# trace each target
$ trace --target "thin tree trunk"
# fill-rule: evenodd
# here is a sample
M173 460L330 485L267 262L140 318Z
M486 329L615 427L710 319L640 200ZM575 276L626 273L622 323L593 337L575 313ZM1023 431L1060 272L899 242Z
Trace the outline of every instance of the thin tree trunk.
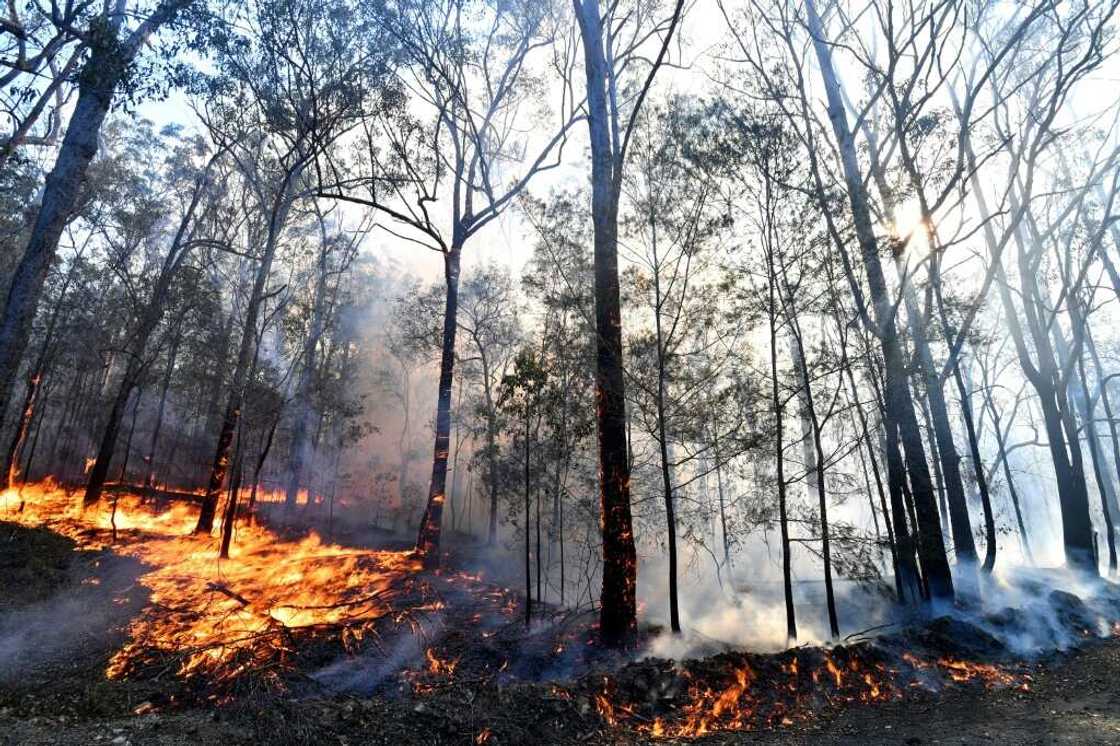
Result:
M144 484L144 488L151 488L155 482L155 467L157 450L164 420L168 395L182 337L181 325L177 325L168 354L168 360L161 386L161 392L154 425L146 459L146 472Z
M530 539L530 444L529 415L526 409L524 428L525 441L524 446L524 546L525 580L526 584L525 605L525 622L527 628L531 626L532 605L533 605L530 553L531 546Z
M416 545L416 552L426 569L436 569L441 563L440 549L442 525L442 512L445 499L447 466L449 453L451 420L451 407L457 322L460 263L460 244L456 243L449 252L445 253L446 300L443 324L443 337L437 407L435 439L432 474L427 505L422 518Z
M828 98L828 114L840 153L856 232L867 277L884 363L888 441L896 430L906 457L918 521L916 536L926 587L931 598L939 600L951 600L954 594L952 577L947 559L925 450L914 414L897 334L895 314L883 271L862 176L859 169L853 140L841 98L828 44L824 37L814 0L807 0L809 28ZM895 469L902 466L898 460L889 460L888 466ZM902 538L896 522L896 535Z
M138 411L143 397L143 387L137 387L129 429L122 458L122 462L118 482L122 484L127 484L127 470L129 463L133 438L135 431Z
M787 646L797 641L797 628L792 586L791 549L788 520L786 483L784 465L784 435L783 431L784 407L780 394L777 347L778 333L777 323L776 270L774 266L772 249L767 248L767 256L769 267L768 277L769 301L768 309L770 344L771 396L775 420L775 457L779 511L779 520L782 548L783 583L787 628Z
M811 470L812 478L807 481L817 492L826 601L831 639L837 639L840 635L836 605L832 568L831 547L825 474L825 464L826 458L821 437L821 424L815 408L810 375L804 351L803 338L797 310L785 267L780 266L785 290L785 308L790 331L793 351L800 376L800 393L802 422L809 425L809 433L803 433L803 437L811 439L812 464L806 466Z

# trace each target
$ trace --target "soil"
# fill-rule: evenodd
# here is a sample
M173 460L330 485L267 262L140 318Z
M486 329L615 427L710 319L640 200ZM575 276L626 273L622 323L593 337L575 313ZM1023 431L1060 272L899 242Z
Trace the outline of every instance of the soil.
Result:
M143 569L108 552L79 552L73 543L46 530L0 524L0 744L383 744L637 744L650 739L625 727L608 727L589 700L586 687L561 690L547 684L464 680L419 696L378 692L368 696L250 694L220 705L175 705L178 684L169 676L117 681L104 679L105 662L121 642L119 628L146 603L145 590L133 582ZM761 743L806 744L1120 744L1120 639L1111 638L1032 662L1030 688L958 685L892 702L843 705L771 730L714 734L697 742L716 744Z

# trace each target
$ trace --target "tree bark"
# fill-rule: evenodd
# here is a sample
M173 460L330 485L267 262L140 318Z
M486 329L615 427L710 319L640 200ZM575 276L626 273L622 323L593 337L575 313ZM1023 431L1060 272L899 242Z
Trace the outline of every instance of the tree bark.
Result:
M594 232L594 268L596 340L596 386L600 505L603 561L599 632L602 640L611 647L627 643L636 631L636 551L634 542L630 497L630 468L627 449L625 382L623 372L620 289L619 285L617 231L621 166L611 139L611 120L606 89L611 73L604 55L603 32L598 0L574 0L584 48L589 130L592 156L592 212Z
M897 334L895 314L880 260L878 244L874 232L863 179L859 169L853 140L841 98L828 44L824 37L814 0L807 0L809 28L827 94L829 117L840 153L855 228L865 269L883 355L885 380L885 407L888 435L897 428L898 437L906 456L918 524L916 534L919 555L929 596L937 600L951 600L954 594L952 577L947 559L924 446L914 413Z
M445 499L447 469L450 442L451 412L460 271L460 244L456 241L451 250L444 254L446 290L442 348L437 406L433 466L427 505L422 518L415 549L425 568L432 569L439 567L441 561L440 550L442 526L442 512Z

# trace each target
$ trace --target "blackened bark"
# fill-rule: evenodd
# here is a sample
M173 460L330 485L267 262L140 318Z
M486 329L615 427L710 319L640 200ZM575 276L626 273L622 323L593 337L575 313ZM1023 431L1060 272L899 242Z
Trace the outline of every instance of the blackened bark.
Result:
M787 626L787 644L791 644L797 640L796 616L792 592L791 545L789 531L787 507L787 495L784 464L784 404L781 397L778 374L777 340L778 336L777 320L778 310L776 292L776 270L774 266L772 250L767 250L767 257L769 265L768 279L768 308L770 343L771 396L775 422L775 457L779 511L779 523L782 547L783 585Z
M446 291L443 333L432 473L427 505L422 518L415 549L417 555L428 569L436 568L441 564L440 549L442 526L442 512L445 500L447 468L450 442L451 411L458 305L460 265L460 244L456 241L451 250L444 254Z
M599 633L607 645L622 645L636 633L636 561L630 498L630 468L627 449L627 425L622 351L621 306L618 270L617 229L621 163L616 162L615 149L611 141L611 122L606 89L610 73L604 53L602 26L598 0L575 0L584 51L588 110L588 124L592 155L592 210L594 233L594 263L596 343L596 391L599 459L600 519L603 558Z

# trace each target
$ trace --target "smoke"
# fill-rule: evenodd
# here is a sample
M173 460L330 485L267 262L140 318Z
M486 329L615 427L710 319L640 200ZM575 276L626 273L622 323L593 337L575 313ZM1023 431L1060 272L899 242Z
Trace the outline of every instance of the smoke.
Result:
M718 571L706 551L685 543L680 546L679 598L682 634L674 636L668 628L669 611L667 559L663 556L644 557L639 566L638 598L643 622L665 628L649 642L648 655L679 659L704 656L734 649L747 649L759 652L777 652L787 647L787 622L780 559L771 555L764 541L746 543L732 556L732 566ZM824 590L819 564L812 557L795 557L793 567L793 593L798 634L796 643L824 643L829 639ZM902 615L877 589L837 577L835 591L842 636L899 621Z
M972 593L958 592L958 602L924 609L900 606L882 589L841 578L836 579L836 600L841 639L830 640L820 568L815 559L795 556L793 593L798 635L795 644L827 645L859 637L893 633L943 615L983 630L1019 657L1029 657L1082 645L1086 638L1112 635L1112 622L1120 617L1120 590L1112 583L1080 576L1060 568L1036 568L1012 565L985 576L978 568L953 567L959 591L972 587ZM682 633L675 636L668 628L669 611L667 561L663 555L646 557L640 562L638 587L640 622L660 628L643 653L648 656L680 660L707 656L730 650L776 652L788 647L785 602L779 559L770 556L762 542L751 542L733 557L733 570L718 572L706 552L682 544L679 598Z
M431 640L442 632L445 626L442 616L432 616L425 627L416 629L409 627L383 645L356 656L342 658L312 674L311 680L333 693L343 693L370 696L404 669L418 664L424 660L424 652Z
M148 595L144 587L135 582L146 567L134 559L102 553L88 563L75 561L70 571L74 582L66 584L48 599L0 614L0 684L26 683L28 679L48 680L57 676L57 671L91 662L103 663L104 653L123 636L130 620L145 605Z

